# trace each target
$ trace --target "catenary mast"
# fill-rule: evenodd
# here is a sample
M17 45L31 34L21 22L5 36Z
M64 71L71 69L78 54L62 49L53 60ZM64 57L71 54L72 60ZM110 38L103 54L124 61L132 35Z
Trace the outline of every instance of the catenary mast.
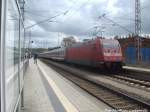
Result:
M140 52L141 44L141 37L140 39L141 33L141 7L140 0L135 0L135 36L136 40L135 38L136 42L136 45L135 43L137 50L137 62L140 62L141 60L141 52L140 54L141 50Z

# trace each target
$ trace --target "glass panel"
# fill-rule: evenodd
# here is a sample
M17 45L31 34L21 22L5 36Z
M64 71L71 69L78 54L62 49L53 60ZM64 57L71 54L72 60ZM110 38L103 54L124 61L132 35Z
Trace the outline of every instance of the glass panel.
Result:
M24 57L25 53L24 44L24 30L22 22L20 20L20 46L21 50L20 48L21 52L21 56L20 69L20 85L21 89L23 85L23 75L24 69L23 71Z
M19 57L19 15L17 7L15 0L8 0L6 20L6 44L5 42L6 46L5 54L6 58L5 62L6 78L6 108L7 112L12 112L17 101L17 99L19 95L18 71Z

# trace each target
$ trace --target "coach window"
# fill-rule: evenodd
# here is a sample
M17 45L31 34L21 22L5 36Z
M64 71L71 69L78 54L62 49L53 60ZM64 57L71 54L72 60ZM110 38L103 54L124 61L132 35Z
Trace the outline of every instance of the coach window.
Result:
M14 109L17 101L18 100L19 92L19 86L18 71L19 55L20 57L19 48L19 14L16 2L14 1L16 0L9 0L7 1L6 18L6 35L5 40L6 38L5 48L6 46L5 53L5 57L6 55L5 62L5 69L6 73L5 77L6 83L5 82L6 88L6 111L9 112L13 112Z

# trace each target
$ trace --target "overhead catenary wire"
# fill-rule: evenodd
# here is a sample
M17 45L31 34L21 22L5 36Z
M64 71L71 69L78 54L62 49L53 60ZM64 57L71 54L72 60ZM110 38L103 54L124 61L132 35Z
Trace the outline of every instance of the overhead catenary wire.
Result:
M75 3L69 7L64 15L65 16L71 11L78 1L78 0L74 1L71 2ZM63 21L64 21L64 20L63 19Z
M121 25L113 20L107 17L106 16L105 12L102 16L99 16L99 19L103 18L116 25L124 30L129 33L133 33L135 32L131 31L125 27Z
M67 13L65 11L64 13L58 14L52 17L50 17L46 19L40 21L32 25L25 27L25 29L29 29L35 26L46 22L52 20L52 19L62 15L63 14Z
M109 19L107 16L105 19L107 18L107 21L109 19L110 22L112 23L112 21L115 22L115 24L123 29L126 31L131 33L132 31L129 30L129 29L127 29L127 28L119 24L121 24L115 21L112 20L112 19ZM72 16L74 16L74 15L72 15L72 12L71 15L70 14L68 14L73 9L73 6L74 4L64 13L63 16L67 16L67 15L70 15L69 18L67 18L67 21L68 19L71 19ZM82 4L82 5L80 5L80 7L76 11L78 11L79 9L82 8L85 4L88 3L90 0L87 0L86 3ZM76 2L76 1L73 1L73 2ZM39 23L39 24L42 24L42 23ZM75 12L73 12L74 14ZM111 22L110 20L112 20ZM121 19L121 18L120 18ZM124 18L125 19L125 18ZM123 20L123 19L122 20ZM46 22L46 21L45 21ZM38 23L38 22L37 22Z
M78 2L76 1L71 1L75 3L68 9L66 11L56 15L54 17L50 17L46 19L40 21L32 25L26 27L26 29L29 29L35 26L46 22L50 20L59 16L64 15L64 16L67 15L67 14L72 8L75 4L76 3ZM30 11L26 11L29 12L30 14ZM39 16L41 15L36 15L38 16ZM35 15L37 14L33 14ZM39 11L40 11L40 10L39 9ZM32 12L31 11L31 13L32 13ZM57 23L58 23L58 22L57 21ZM59 21L59 23L60 23L60 22Z
M86 5L84 4L86 4L91 0L88 0L82 4L81 5L80 7L75 10L75 12L73 12L69 15L71 16L68 16L69 18L67 18L67 20L68 22L68 19L71 19L75 14L73 13L75 13L79 10L84 6ZM62 21L64 22L66 19L64 20ZM71 10L67 11L70 12L70 11Z
M95 25L91 27L86 29L85 31L79 33L82 34L89 35L90 34L91 36L91 32L89 34L89 30L90 31L94 32L92 31L96 28L94 27L98 27L102 29L107 28L103 25ZM112 25L114 24L110 24L108 25ZM93 32L92 35L93 37ZM100 30L100 29L99 28L99 30Z
M150 4L149 4L147 5L146 5L142 7L141 6L141 11L146 9L149 8L150 8ZM132 11L127 13L121 16L124 17L122 19L128 15L133 15L131 14L135 12ZM134 15L133 18L125 18L130 20L133 21L134 21ZM114 17L117 18L122 18L120 17Z
M38 13L37 13L30 11L25 11L26 14L30 15L34 16L32 15L40 17L45 17L43 18L48 17L46 15L44 16ZM27 15L26 16L27 18Z

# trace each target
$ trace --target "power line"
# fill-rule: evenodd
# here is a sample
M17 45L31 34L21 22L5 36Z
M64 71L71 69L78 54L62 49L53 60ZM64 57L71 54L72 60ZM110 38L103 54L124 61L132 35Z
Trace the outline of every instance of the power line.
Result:
M116 18L120 20L131 21L135 21L135 19L131 18L119 17L113 17Z
M122 17L114 17L116 18L120 18L124 19L125 16L130 15L132 15L133 11L130 11L132 12L128 12L127 14L122 15ZM141 6L141 11L147 9L145 8L150 8L150 4L147 5L142 7ZM134 17L132 18L125 18L125 19L129 20L128 19L132 21L133 19L135 21Z
M115 25L116 25L124 30L129 33L133 33L133 32L129 30L125 27L114 21L113 20L106 17L106 14L103 14L103 15L99 17L99 19L103 18L107 20Z
M26 29L29 29L35 26L46 22L51 20L52 19L62 15L63 14L67 13L65 11L64 13L58 14L52 17L46 19L38 22L30 26L27 26Z
M66 14L63 15L65 16L72 10L74 5L76 4L78 0L74 1L71 2L75 3L69 7ZM64 20L63 19L63 21L64 21Z
M68 19L67 20L72 18L75 14L73 13L75 13L79 10L84 6L86 5L84 4L86 4L91 0L88 0L82 4L81 5L76 11L76 12L71 13ZM69 12L69 11L68 10L68 12ZM74 15L73 16L73 14L74 14ZM64 21L65 21L65 20L64 19Z
M46 17L48 16L44 16L38 13L37 13L30 11L26 11L24 12L29 14L27 15L32 15L40 17ZM42 14L43 14L43 13L42 12Z

